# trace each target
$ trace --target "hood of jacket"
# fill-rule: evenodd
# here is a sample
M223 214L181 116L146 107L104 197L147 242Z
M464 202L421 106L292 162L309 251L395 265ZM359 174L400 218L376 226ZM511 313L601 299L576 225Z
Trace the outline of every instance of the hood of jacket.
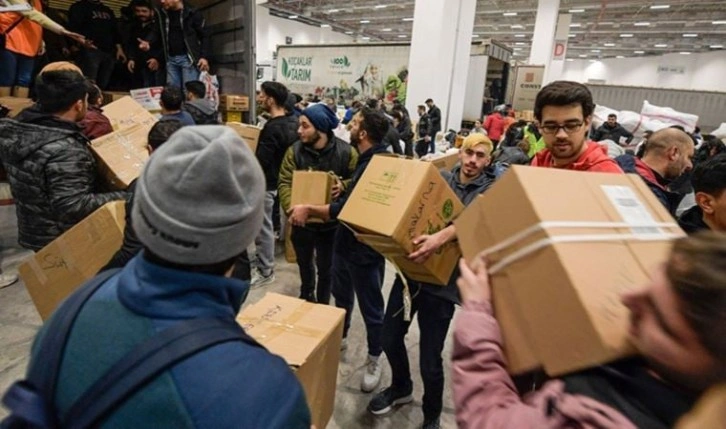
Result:
M698 205L694 205L694 206L682 213L678 220L680 227L688 234L692 234L704 230L710 230L709 226L703 221L703 213L701 209Z
M27 157L45 145L70 137L74 137L80 140L85 140L80 131L79 124L59 119L52 115L41 112L34 106L24 110L14 119L0 119L0 158L8 162L17 162Z
M603 163L612 163L611 159L608 155L606 149L597 143L590 141L585 143L587 147L584 153L576 160L567 167L570 169L580 171L586 171L591 169L596 165ZM535 156L538 166L553 166L553 158L550 150L546 149L538 152Z
M664 178L652 169L639 158L629 154L620 156L615 159L625 173L632 173L640 175L643 179L662 190L666 191L669 181Z
M186 104L195 108L196 108L206 115L211 115L216 113L216 109L211 101L206 99L195 99L184 103Z

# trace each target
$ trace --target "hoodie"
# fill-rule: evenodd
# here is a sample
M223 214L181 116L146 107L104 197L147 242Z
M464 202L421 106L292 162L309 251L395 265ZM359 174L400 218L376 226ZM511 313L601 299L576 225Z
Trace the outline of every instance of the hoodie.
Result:
M78 124L39 111L35 105L20 113L16 120L0 119L0 157L6 170L16 205L20 245L31 250L39 250L107 202L124 198L125 192L100 193L96 170L96 163L88 147L88 141L81 133Z
M210 100L206 99L196 99L185 102L182 107L182 110L188 112L192 117L196 125L213 125L220 124L218 111Z
M697 205L694 206L682 213L678 220L680 227L688 234L693 234L703 230L710 230L709 226L704 222L702 209Z
M675 219L677 209L683 197L683 195L668 191L669 181L652 169L640 159L632 155L622 155L615 159L625 173L629 173L638 174L667 210Z
M613 159L609 158L606 149L597 143L590 141L586 142L587 147L584 153L575 161L563 167L555 167L553 164L553 158L549 149L542 150L536 154L532 162L532 166L556 168L579 171L601 172L622 173L623 171Z

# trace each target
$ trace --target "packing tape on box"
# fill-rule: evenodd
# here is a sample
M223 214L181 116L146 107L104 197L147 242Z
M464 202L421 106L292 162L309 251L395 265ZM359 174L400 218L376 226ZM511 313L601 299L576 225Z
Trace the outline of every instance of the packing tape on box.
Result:
M616 228L647 229L648 231L612 234L596 234L562 235L541 239L522 248L503 258L498 262L490 266L488 270L491 275L495 274L515 262L539 250L557 243L613 242L633 240L638 241L657 241L672 240L684 236L677 233L665 233L659 228L680 228L678 224L671 222L649 222L637 223L615 222L589 222L545 221L534 225L480 252L476 258L485 258L490 255L508 248L520 242L534 233L552 228L596 228L609 229Z
M323 332L323 330L297 326L294 325L313 309L313 304L305 302L301 305L282 321L271 320L274 315L282 309L278 304L273 308L268 309L266 313L259 317L253 318L244 318L239 322L245 330L251 329L264 326L265 335L260 337L266 339L270 340L286 332L293 332L298 335L309 337L319 337Z

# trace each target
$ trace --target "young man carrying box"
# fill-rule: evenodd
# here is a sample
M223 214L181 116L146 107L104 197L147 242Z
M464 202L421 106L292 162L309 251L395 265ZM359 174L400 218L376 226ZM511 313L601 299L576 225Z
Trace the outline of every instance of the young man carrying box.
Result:
M588 171L622 173L621 169L615 161L609 158L605 150L595 142L588 141L587 136L591 123L593 110L595 106L589 88L579 83L564 81L555 81L545 86L536 97L534 114L539 124L539 129L542 134L546 148L536 154L531 166L549 167L581 171Z
M459 302L455 282L458 277L458 271L452 275L448 285L444 286L421 283L407 279L412 299L411 314L417 313L421 333L420 344L421 375L424 383L423 409L424 417L423 428L438 428L443 405L444 372L441 354L455 307ZM367 407L372 414L380 415L390 412L394 406L412 401L412 383L406 347L404 340L411 322L404 319L403 280L397 275L388 299L383 328L383 347L391 367L392 384L374 397ZM451 171L441 170L442 175L462 202L467 205L491 186L495 179L493 173L488 170L491 161L492 143L486 135L476 133L470 135L464 140L459 155L460 164ZM434 234L417 237L413 242L419 248L408 257L422 264L442 246L456 238L456 229L453 224Z
M385 265L384 257L368 246L357 240L352 231L347 228L339 228L336 234L334 248L332 293L335 298L336 306L346 310L343 340L343 349L345 347L347 334L350 327L353 308L356 295L367 330L368 358L366 369L361 385L361 391L370 392L380 383L381 369L379 358L383 350L381 341L384 313L384 301L381 291ZM291 208L289 221L296 226L305 226L309 217L317 217L325 220L337 218L351 193L374 155L388 152L382 142L389 125L382 113L365 108L357 113L350 123L351 144L357 147L360 154L350 186L339 199L328 205L296 205Z
M319 171L325 173L334 173L337 178L332 190L332 200L338 199L345 190L345 185L349 185L358 160L358 154L352 146L335 137L332 131L337 127L338 121L334 113L324 105L318 104L303 111L299 119L298 135L300 139L287 150L280 169L278 188L281 207L287 214L290 210L294 171ZM292 226L291 240L294 246L301 278L300 298L312 302L328 304L330 299L331 273L333 245L338 223L334 219L321 223L309 223L304 226ZM315 270L317 266L317 295L316 293Z

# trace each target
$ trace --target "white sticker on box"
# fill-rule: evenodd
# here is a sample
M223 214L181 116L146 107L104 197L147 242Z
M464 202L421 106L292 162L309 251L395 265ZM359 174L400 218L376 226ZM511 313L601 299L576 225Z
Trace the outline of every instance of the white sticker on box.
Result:
M656 220L651 215L643 203L631 188L626 186L602 185L601 187L606 195L618 212L624 222L629 224L640 225L637 227L632 227L631 232L635 235L645 236L660 235L665 234L660 228L643 226L645 224L656 224Z

